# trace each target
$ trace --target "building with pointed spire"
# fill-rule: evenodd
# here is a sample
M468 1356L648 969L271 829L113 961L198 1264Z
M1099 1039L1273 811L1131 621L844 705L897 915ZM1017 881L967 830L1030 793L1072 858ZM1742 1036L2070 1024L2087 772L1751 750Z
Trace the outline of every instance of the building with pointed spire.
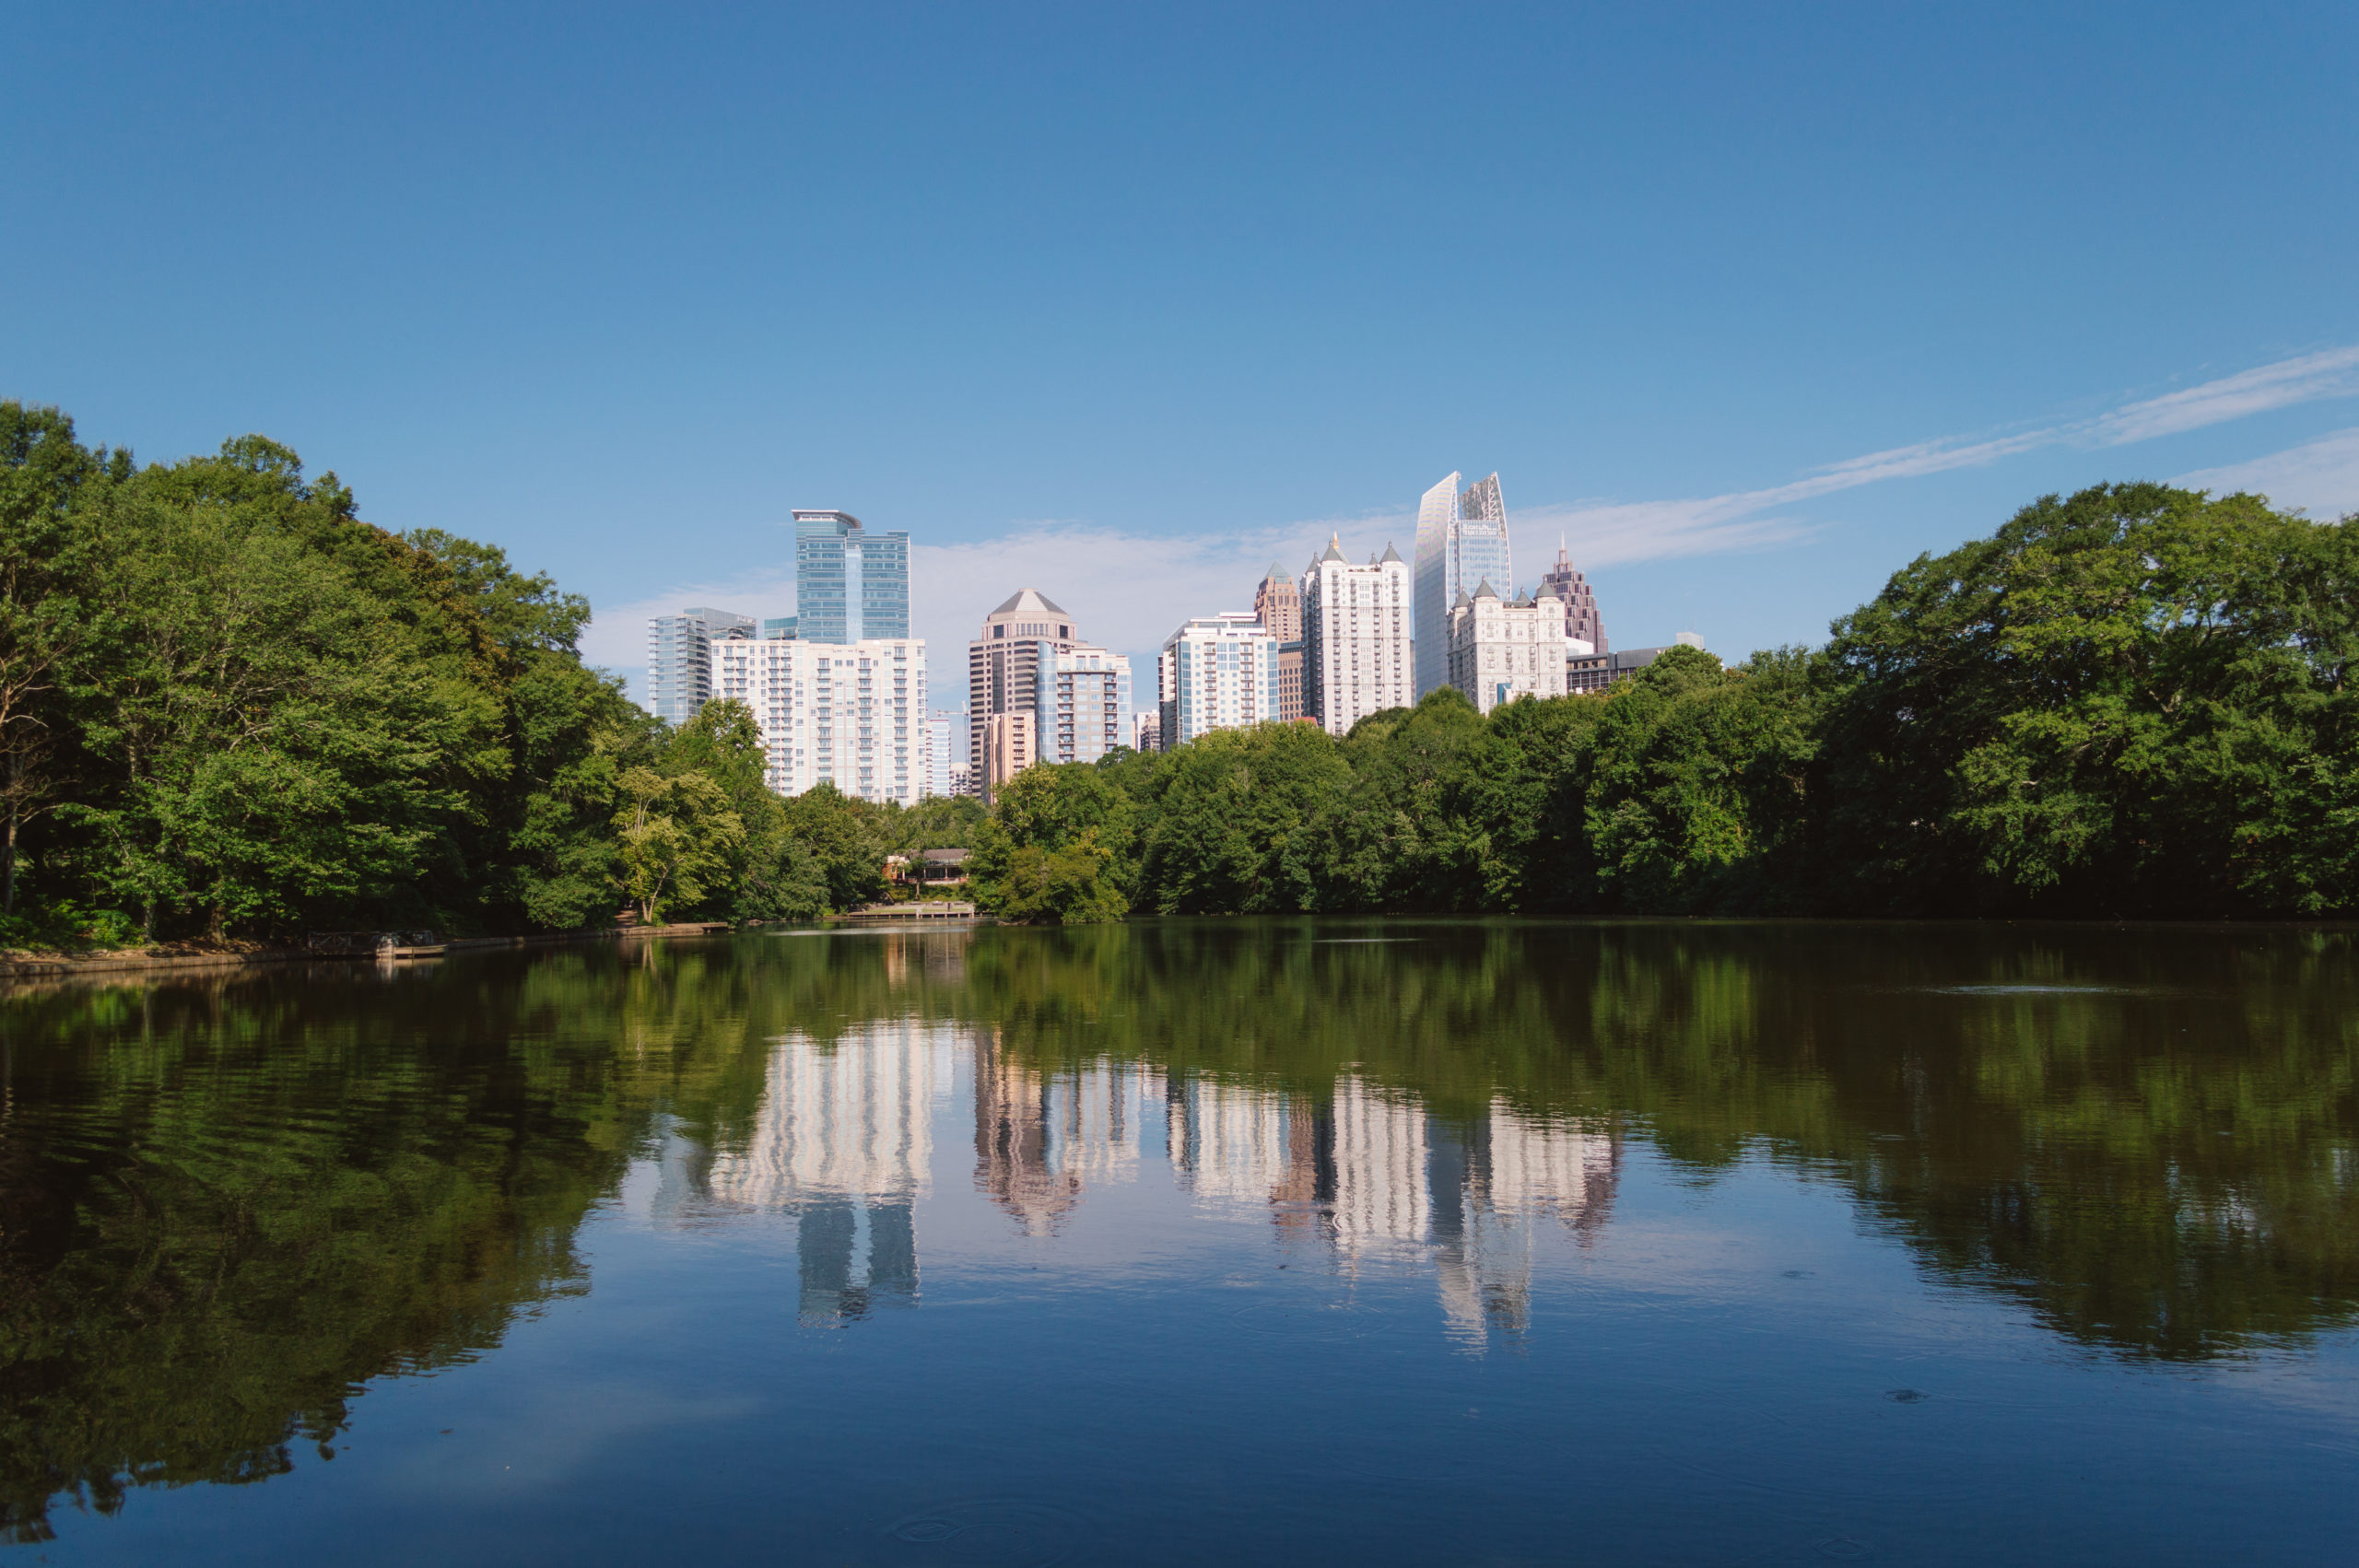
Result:
M1563 602L1550 594L1504 601L1486 579L1470 595L1463 595L1453 604L1449 624L1448 665L1450 684L1485 715L1519 696L1561 696L1567 692L1567 653Z
M1302 598L1303 717L1314 719L1332 734L1344 735L1362 718L1391 708L1410 706L1415 699L1411 628L1411 571L1391 544L1365 565L1354 565L1341 553L1339 538L1332 535L1328 548L1306 568Z
M1454 471L1421 498L1415 549L1414 637L1416 642L1415 696L1448 684L1448 615L1461 593L1470 595L1483 579L1511 587L1514 579L1504 505L1497 473L1461 491L1458 487L1462 476Z
M1572 566L1562 535L1554 566L1541 578L1539 592L1553 595L1564 602L1570 653L1578 656L1602 655L1610 652L1594 594L1581 571Z

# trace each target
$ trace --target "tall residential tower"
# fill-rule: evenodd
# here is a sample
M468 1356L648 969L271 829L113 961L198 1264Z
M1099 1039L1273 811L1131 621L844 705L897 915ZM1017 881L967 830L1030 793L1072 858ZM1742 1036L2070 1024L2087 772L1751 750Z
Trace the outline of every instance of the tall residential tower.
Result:
M1132 676L1128 657L1081 642L1073 616L1032 588L1020 590L990 614L969 649L970 767L976 778L986 779L991 719L1022 713L1030 719L1030 759L1048 763L1090 762L1130 742L1125 728L1132 707Z
M1352 565L1341 552L1338 540L1332 535L1329 547L1306 569L1303 602L1302 684L1303 715L1317 720L1332 735L1344 736L1361 719L1379 711L1414 704L1409 627L1410 571L1391 544L1364 566Z

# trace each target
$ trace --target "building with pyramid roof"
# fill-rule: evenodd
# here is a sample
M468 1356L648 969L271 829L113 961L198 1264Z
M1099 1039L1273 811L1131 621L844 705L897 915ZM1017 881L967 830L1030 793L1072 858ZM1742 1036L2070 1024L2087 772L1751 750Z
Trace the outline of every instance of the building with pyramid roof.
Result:
M1026 587L1011 595L988 614L969 649L968 774L988 800L991 787L1021 768L1005 759L1021 755L1024 763L1093 761L1132 740L1127 729L1132 705L1132 675L1128 657L1084 642L1072 614L1036 589ZM994 732L1012 737L1020 727L1030 740L1020 747L1011 739L996 752L992 750ZM990 765L994 755L1002 759L996 772Z

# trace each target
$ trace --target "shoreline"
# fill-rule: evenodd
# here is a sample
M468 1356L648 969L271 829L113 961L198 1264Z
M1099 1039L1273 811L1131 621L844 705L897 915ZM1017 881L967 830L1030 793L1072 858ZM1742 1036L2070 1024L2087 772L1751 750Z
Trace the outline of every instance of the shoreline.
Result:
M308 961L322 963L376 963L377 954L324 953L307 948L270 947L240 951L186 952L143 950L46 956L18 953L0 957L0 986L14 981L69 979L88 976L232 969ZM397 954L394 963L421 962L446 952L484 951L569 942L611 941L658 936L707 935L730 929L725 922L697 922L650 927L613 927L592 930L507 936L450 938L437 944L436 954Z

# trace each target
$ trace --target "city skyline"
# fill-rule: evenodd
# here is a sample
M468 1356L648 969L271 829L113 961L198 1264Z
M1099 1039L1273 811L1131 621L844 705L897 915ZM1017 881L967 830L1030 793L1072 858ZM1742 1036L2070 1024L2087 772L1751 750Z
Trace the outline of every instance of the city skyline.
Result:
M786 561L748 558L785 491L916 532L913 635L955 647L994 599L961 584L1042 582L1137 661L1169 629L1127 577L1150 547L1191 606L1244 607L1193 590L1301 562L1338 528L1356 559L1408 532L1402 510L1448 465L1476 461L1510 477L1525 550L1567 529L1618 643L1658 646L1697 628L1731 652L1815 641L1907 559L1984 535L2036 497L2129 478L2255 487L2322 518L2359 509L2359 299L2348 287L2353 205L2318 199L2346 182L2353 135L2339 88L2359 25L2350 7L2300 5L2243 28L2167 6L2129 35L2101 13L2005 6L1971 18L1730 16L1702 52L1683 19L1511 6L1458 18L1446 51L1413 15L1263 14L1250 51L1209 15L1071 17L1000 53L980 18L910 30L863 14L805 26L780 12L640 32L587 25L560 70L526 18L475 17L459 53L437 10L311 12L261 29L206 10L97 27L88 8L27 15L1 67L35 144L27 198L68 211L89 168L104 167L119 201L30 235L19 263L50 291L0 347L0 385L73 413L87 437L165 460L260 431L352 486L367 521L481 539L592 602L591 661L641 681L645 619L689 605L788 608ZM320 220L290 239L199 195L221 170L254 166L313 194ZM1479 213L1479 244L1399 244L1403 212ZM697 82L653 120L616 115L615 97L651 79ZM1485 112L1438 118L1393 112L1403 80ZM171 214L173 245L144 243L141 214ZM813 234L875 236L862 264ZM812 136L813 125L889 123L882 136ZM1015 81L1028 114L992 111Z
M1156 654L1154 692L1136 702L1129 657L1084 640L1074 614L1033 586L1019 588L992 609L968 645L966 706L953 710L931 704L923 639L869 638L843 644L851 633L910 626L909 531L870 534L858 518L837 510L795 509L795 617L760 617L701 607L649 620L649 684L660 715L676 726L710 697L736 697L753 707L769 754L766 779L783 794L798 793L825 778L874 800L972 793L990 801L995 787L1034 764L1091 763L1121 747L1165 750L1215 729L1305 720L1343 736L1361 719L1421 696L1418 671L1438 659L1444 677L1485 713L1508 697L1595 689L1658 650L1569 668L1558 658L1544 672L1535 662L1542 642L1582 657L1596 651L1590 639L1565 640L1577 623L1602 638L1596 596L1561 543L1538 598L1554 629L1537 626L1532 593L1503 605L1492 579L1513 582L1509 526L1497 472L1461 489L1455 471L1421 497L1418 544L1425 576L1417 578L1392 544L1355 566L1334 532L1297 580L1273 561L1252 586L1252 610L1188 614ZM894 771L889 786L872 764L868 676L871 655L920 685L896 685L891 713ZM848 731L827 697L845 695L843 685L811 685L838 661L811 649L861 647L860 729ZM1419 594L1452 585L1453 600L1427 638L1418 638ZM848 734L859 735L859 755L840 749Z

